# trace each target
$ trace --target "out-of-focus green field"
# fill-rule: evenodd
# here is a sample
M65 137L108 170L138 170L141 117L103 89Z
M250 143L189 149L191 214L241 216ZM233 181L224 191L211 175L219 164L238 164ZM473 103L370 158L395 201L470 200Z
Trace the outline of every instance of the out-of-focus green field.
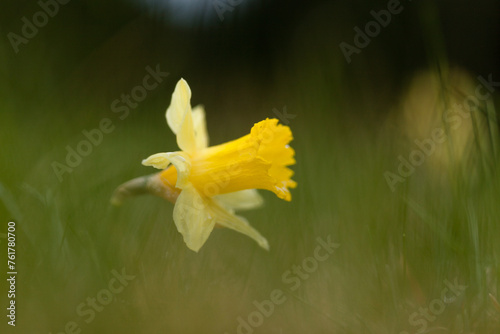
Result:
M9 327L2 313L2 333L208 333L416 333L424 329L430 333L495 333L500 327L499 283L500 227L500 187L498 157L498 96L492 95L454 134L440 118L444 107L473 93L446 76L455 70L441 57L440 84L412 92L413 71L406 72L397 91L392 66L381 61L377 68L361 57L355 67L348 67L336 44L328 44L314 34L323 31L315 19L324 17L316 11L292 35L283 56L275 60L264 80L244 66L229 65L222 71L197 72L196 57L181 59L190 47L181 46L178 54L163 46L150 53L131 50L123 59L113 54L113 47L134 37L134 29L141 29L145 19L131 24L113 40L104 41L93 55L81 60L63 58L77 55L56 56L60 63L45 64L52 51L41 35L14 56L6 39L0 45L2 59L0 89L0 233L7 233L7 222L16 221L16 328ZM192 105L205 104L211 145L245 136L255 122L287 113L295 117L281 118L293 131L297 162L293 179L298 182L290 203L279 200L275 195L261 190L266 206L241 214L268 239L271 249L268 253L247 237L226 229L216 229L198 254L187 249L172 220L173 205L157 197L141 196L114 207L108 203L115 187L130 179L155 172L140 162L150 154L178 150L164 115L177 79L185 77L193 92ZM400 155L407 158L415 147L413 139L423 140L421 129L446 128L448 139L392 191L385 178L386 171L397 173ZM112 101L141 83L147 66L157 65L170 74L123 120L110 107ZM110 119L114 129L92 148L92 152L59 180L53 168L54 161L66 164L67 145L74 149L85 139L83 132L97 128L104 117ZM319 238L341 244L321 262L315 256ZM423 122L404 122L405 101L418 100L414 118ZM2 276L7 276L7 239L0 238ZM5 315L8 287L2 279L0 298ZM278 304L267 301L281 291ZM431 61L422 69L433 71L435 62ZM479 83L473 75L468 77L473 88ZM127 274L122 281L116 280L117 273Z

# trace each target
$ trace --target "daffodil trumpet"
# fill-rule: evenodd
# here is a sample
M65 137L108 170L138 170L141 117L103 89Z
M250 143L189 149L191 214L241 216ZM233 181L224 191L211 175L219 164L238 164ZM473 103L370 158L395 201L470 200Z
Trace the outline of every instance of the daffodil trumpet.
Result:
M235 211L257 208L263 204L263 200L256 189L262 189L274 192L278 197L291 202L290 188L295 188L297 184L291 178L294 172L287 167L295 163L294 151L288 144L293 139L290 127L278 124L278 119L267 119L255 124L248 135L226 143L210 147L208 145L209 140L206 127L205 112L202 106L191 108L191 91L186 81L181 79L177 84L169 107L166 112L167 123L176 136L180 151L154 154L143 160L141 164L163 170L158 173L137 178L127 182L116 189L110 202L119 206L127 197L148 193L164 198L174 204L173 218L178 230L182 235L187 246L197 253L216 226L229 228L246 235L255 240L264 249L269 250L269 242L242 217L235 215Z

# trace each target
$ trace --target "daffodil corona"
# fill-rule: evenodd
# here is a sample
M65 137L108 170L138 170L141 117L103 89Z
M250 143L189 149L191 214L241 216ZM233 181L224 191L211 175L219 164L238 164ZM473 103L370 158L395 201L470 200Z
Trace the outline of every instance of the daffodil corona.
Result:
M297 185L291 178L294 172L286 166L295 164L294 151L288 144L293 139L290 127L278 124L278 119L267 119L255 124L248 135L220 145L208 147L209 140L206 128L205 113L202 106L191 108L191 91L186 81L181 79L177 84L172 97L171 104L166 112L167 123L176 136L177 143L181 151L154 154L142 161L143 165L155 167L163 171L146 177L138 178L128 182L118 188L112 198L113 204L120 204L124 198L132 194L151 192L168 200L175 204L173 214L174 221L186 244L190 249L196 252L202 247L215 226L230 228L250 237L268 251L269 247L267 240L243 218L234 214L235 211L256 208L263 204L263 200L256 189L272 190L280 199L291 201L290 189Z

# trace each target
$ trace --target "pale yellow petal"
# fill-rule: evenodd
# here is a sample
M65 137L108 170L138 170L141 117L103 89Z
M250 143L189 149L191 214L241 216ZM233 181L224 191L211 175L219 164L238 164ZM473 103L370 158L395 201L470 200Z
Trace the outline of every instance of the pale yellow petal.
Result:
M171 162L168 158L168 153L159 153L152 155L142 161L143 166L151 166L158 169L166 169Z
M259 245L261 247L269 251L269 246L268 241L243 218L235 215L228 211L220 204L214 199L207 198L205 203L211 215L214 217L217 224L223 227L229 228L236 231L241 233L255 240Z
M176 226L179 232L182 234L187 247L196 252L203 246L213 229L215 224L215 219L210 214L203 199L191 184L187 184L179 196L175 205L173 215Z
M191 160L188 154L184 152L170 152L168 153L161 153L155 154L142 161L142 164L146 166L152 166L159 169L166 169L171 162L173 164L177 172L177 176L176 187L182 190L188 182L189 175L191 170Z
M187 111L191 111L190 98L191 100L191 91L189 86L184 79L180 79L178 82L172 95L171 103L166 112L166 116L167 122L172 131L177 134L180 128L184 118L184 116Z
M180 149L189 153L194 153L196 149L196 143L190 102L191 96L191 91L189 86L184 79L180 79L177 84L173 93L171 103L166 112L166 117L168 125L177 137L177 143Z
M190 110L184 114L184 117L177 134L177 144L181 150L191 154L196 152L196 143L194 129L192 116L192 112Z
M264 201L263 199L256 189L250 189L214 196L223 206L232 210L247 210L257 208L263 205Z
M206 124L205 111L203 105L199 105L194 107L192 111L192 115L196 144L198 150L208 147L209 139Z

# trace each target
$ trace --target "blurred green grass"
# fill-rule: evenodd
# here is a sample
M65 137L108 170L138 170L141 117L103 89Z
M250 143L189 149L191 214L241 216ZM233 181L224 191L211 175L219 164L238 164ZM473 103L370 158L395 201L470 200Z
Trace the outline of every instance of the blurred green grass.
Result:
M110 207L109 198L115 188L128 179L154 172L139 162L152 153L176 150L175 140L163 119L176 79L173 74L122 122L109 110L109 102L118 96L113 93L101 100L65 95L68 91L34 62L35 83L49 82L36 87L33 97L2 82L0 141L2 145L0 218L17 222L19 333L61 332L68 321L76 321L85 333L123 332L236 333L238 316L245 318L256 309L252 302L266 300L274 289L282 289L288 298L255 332L270 333L395 333L416 331L407 318L439 297L445 279L467 285L466 292L432 321L427 321L430 329L448 328L453 333L492 333L499 328L500 315L488 294L498 299L500 191L496 158L489 151L470 154L476 167L484 154L488 165L476 168L477 178L467 174L438 174L439 183L427 163L392 193L384 180L384 171L396 169L398 155L408 149L408 138L388 129L378 110L391 106L398 112L398 95L387 101L367 89L367 80L351 76L334 44L322 51L326 60L318 61L314 52L300 52L307 40L298 36L286 61L277 68L265 90L256 86L248 72L230 87L220 87L224 102L216 95L208 101L201 100L204 84L211 93L218 89L205 82L194 82L193 103L205 103L212 145L247 134L253 123L267 117L274 117L273 108L281 109L283 104L295 118L289 120L294 136L297 164L293 167L298 188L292 191L292 203L286 203L265 192L266 205L261 209L242 213L270 242L271 252L264 252L250 239L228 230L215 230L198 255L186 248L172 221L172 205L160 199L146 196L127 201L121 208ZM71 174L65 174L60 183L51 167L53 161L64 162L66 144L74 147L84 138L81 131L97 127L103 116L111 119L116 127ZM313 254L318 236L329 236L342 245L295 291L290 291L281 279L283 273ZM123 269L135 278L89 324L75 312L78 305L107 287L113 271ZM127 80L130 88L143 77L142 71L134 69L136 76ZM11 72L26 80L28 73ZM4 259L6 251L2 240L0 253ZM493 104L487 112L496 113ZM355 69L362 71L366 63Z
M299 184L290 203L281 202L271 194L264 194L267 204L261 209L244 213L251 223L267 237L272 248L269 253L262 251L250 239L231 231L216 230L198 255L186 248L172 221L172 205L158 198L143 197L132 200L117 209L109 206L109 197L116 186L129 179L152 171L140 165L140 160L153 152L175 150L175 142L164 121L164 107L154 105L159 111L142 120L141 110L115 127L80 165L60 183L50 167L53 160L63 161L65 144L75 146L82 138L80 124L70 126L75 136L61 136L56 125L43 129L15 114L2 127L16 131L2 132L2 142L26 144L5 146L3 157L5 161L2 184L8 191L2 191L4 217L10 217L18 223L19 295L20 314L30 314L30 320L19 317L19 326L28 332L59 331L70 320L76 320L85 331L103 332L111 328L124 332L144 332L165 329L175 332L236 332L237 316L246 316L254 310L252 300L264 300L274 288L287 290L281 279L282 273L312 254L316 237L329 235L342 246L294 293L287 291L289 299L264 324L261 330L270 332L282 328L289 332L321 332L326 331L376 333L408 329L407 317L422 302L438 297L444 279L456 279L468 286L465 297L452 305L431 325L454 326L460 316L464 327L486 333L498 320L487 294L496 292L498 237L498 181L496 177L472 187L438 187L417 174L393 194L382 177L387 167L398 160L390 148L391 138L361 123L347 135L325 116L309 116L307 110L332 108L319 102L315 104L287 99L288 111L297 115L290 123L295 139L292 144L297 153L296 179ZM75 314L76 306L106 286L113 269L123 269L137 278L88 325ZM235 118L233 127L215 127L208 108L209 130L219 140L234 138L247 132L251 125ZM37 138L48 137L54 148L44 148ZM96 117L87 124L99 124Z

